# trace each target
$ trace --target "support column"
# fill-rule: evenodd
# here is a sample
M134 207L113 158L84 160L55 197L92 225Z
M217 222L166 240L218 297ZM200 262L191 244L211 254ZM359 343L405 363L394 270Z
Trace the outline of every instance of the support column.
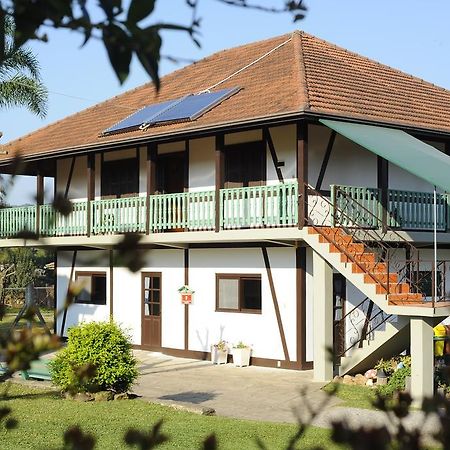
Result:
M150 218L150 196L154 194L156 189L156 170L157 150L157 146L155 143L151 143L147 148L147 158L146 171L147 181L146 186L147 194L146 203L147 207L146 220L146 234L150 234L150 225L151 227Z
M314 381L323 382L332 380L333 376L333 359L330 351L333 347L333 268L319 254L314 251L313 254L313 318L314 356Z
M382 225L382 229L385 230L387 229L387 221L388 213L387 215L388 205L388 166L389 164L387 160L379 156L377 158L377 187L381 192L381 196L380 201L382 209L382 215L381 219Z
M419 317L410 318L411 366L411 395L415 404L420 406L424 398L432 397L434 393L434 360L433 331L433 322L431 318Z
M39 171L36 178L37 185L36 186L36 234L39 235L41 226L40 221L40 209L44 202L44 178L41 172Z
M95 154L88 154L87 157L87 198L88 202L87 211L87 236L90 236L92 222L91 211L91 203L95 198Z
M224 153L224 135L219 133L216 137L215 164L215 232L219 232L220 230L221 213L220 204L220 191L224 186L224 160L225 162Z
M306 121L302 121L297 124L297 169L298 191L298 228L302 229L306 222L308 213L307 210L307 200L308 191L306 185L308 182L308 126Z

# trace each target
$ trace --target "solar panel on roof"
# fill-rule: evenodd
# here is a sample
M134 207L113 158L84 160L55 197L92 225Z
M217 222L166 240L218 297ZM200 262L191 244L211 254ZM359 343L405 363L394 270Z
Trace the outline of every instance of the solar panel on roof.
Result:
M121 121L117 123L103 132L103 134L109 134L118 132L123 131L130 131L133 129L139 128L142 124L146 122L156 115L164 111L168 108L180 100L172 100L165 102L148 106L147 106L130 115Z
M103 135L133 130L138 128L145 129L151 126L183 121L191 121L196 119L210 110L226 99L238 92L241 88L232 88L213 92L209 92L186 96L178 99L145 107L104 131Z
M213 108L226 99L240 90L234 87L233 89L225 89L215 92L211 92L194 95L190 95L186 97L180 102L165 110L158 113L148 125L152 125L163 124L168 122L187 121L194 120Z

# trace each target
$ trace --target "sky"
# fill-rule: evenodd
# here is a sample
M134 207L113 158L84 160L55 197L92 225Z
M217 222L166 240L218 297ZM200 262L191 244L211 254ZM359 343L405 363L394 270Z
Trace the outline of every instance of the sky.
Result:
M294 23L290 14L271 14L222 5L216 0L200 0L201 32L200 36L201 48L196 47L187 34L173 31L163 33L162 54L189 60L198 60L220 50L287 33L298 28L328 41L446 88L450 90L450 37L448 31L448 19L450 15L450 2L446 0L429 0L425 2L417 0L305 0L308 10L305 19ZM95 104L147 82L149 78L137 61L133 61L130 76L124 84L120 85L110 65L101 42L93 40L81 48L82 36L77 33L61 30L48 30L49 43L32 42L29 46L40 60L42 78L49 91L48 115L45 119L38 118L24 109L15 108L0 111L0 131L4 133L0 142L5 143ZM191 12L184 0L157 0L156 9L150 21L190 24ZM26 177L15 184L7 199L12 205L28 202L34 194L35 183ZM187 62L176 64L165 59L161 63L160 74L164 75L183 66ZM282 4L284 0L252 0L253 3L272 5ZM51 192L51 183L46 182L46 189Z

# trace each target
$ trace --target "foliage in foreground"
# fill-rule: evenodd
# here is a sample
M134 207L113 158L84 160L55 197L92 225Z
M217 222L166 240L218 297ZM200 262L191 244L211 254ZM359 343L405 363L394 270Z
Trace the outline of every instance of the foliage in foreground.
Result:
M76 392L111 390L118 392L125 392L130 388L138 376L137 363L132 353L130 339L119 326L112 322L91 322L71 328L68 333L68 342L66 347L59 351L54 360L50 363L50 367L53 383L65 391Z

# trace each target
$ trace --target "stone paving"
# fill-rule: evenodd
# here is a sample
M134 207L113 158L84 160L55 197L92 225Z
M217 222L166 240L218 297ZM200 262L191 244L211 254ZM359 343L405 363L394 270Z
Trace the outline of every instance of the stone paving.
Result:
M134 351L140 363L140 376L134 391L145 399L158 403L176 405L198 412L205 408L214 408L217 415L263 421L296 423L299 418L303 421L309 420L311 411L319 411L312 424L322 427L330 427L333 421L345 419L351 427L383 425L391 426L396 420L389 419L382 411L343 407L338 405L342 402L336 398L331 398L322 391L323 384L312 382L312 371L301 371L265 368L253 366L242 368L235 367L231 364L217 366L208 361L202 361L180 358L176 358L161 354L142 351ZM416 411L411 414L405 424L408 428L423 427L430 436L437 428L437 417L430 417L425 421L422 412Z
M239 368L229 364L217 366L208 361L202 361L172 357L156 353L136 351L136 356L140 362L140 377L134 391L145 398L156 402L182 405L188 408L200 410L205 407L214 408L218 415L247 419L281 422L297 422L296 414L300 413L303 418L307 418L309 404L314 409L323 407L324 402L331 401L321 389L324 384L312 382L312 371L299 371L263 368L254 366ZM331 399L332 406L340 402L336 399Z

